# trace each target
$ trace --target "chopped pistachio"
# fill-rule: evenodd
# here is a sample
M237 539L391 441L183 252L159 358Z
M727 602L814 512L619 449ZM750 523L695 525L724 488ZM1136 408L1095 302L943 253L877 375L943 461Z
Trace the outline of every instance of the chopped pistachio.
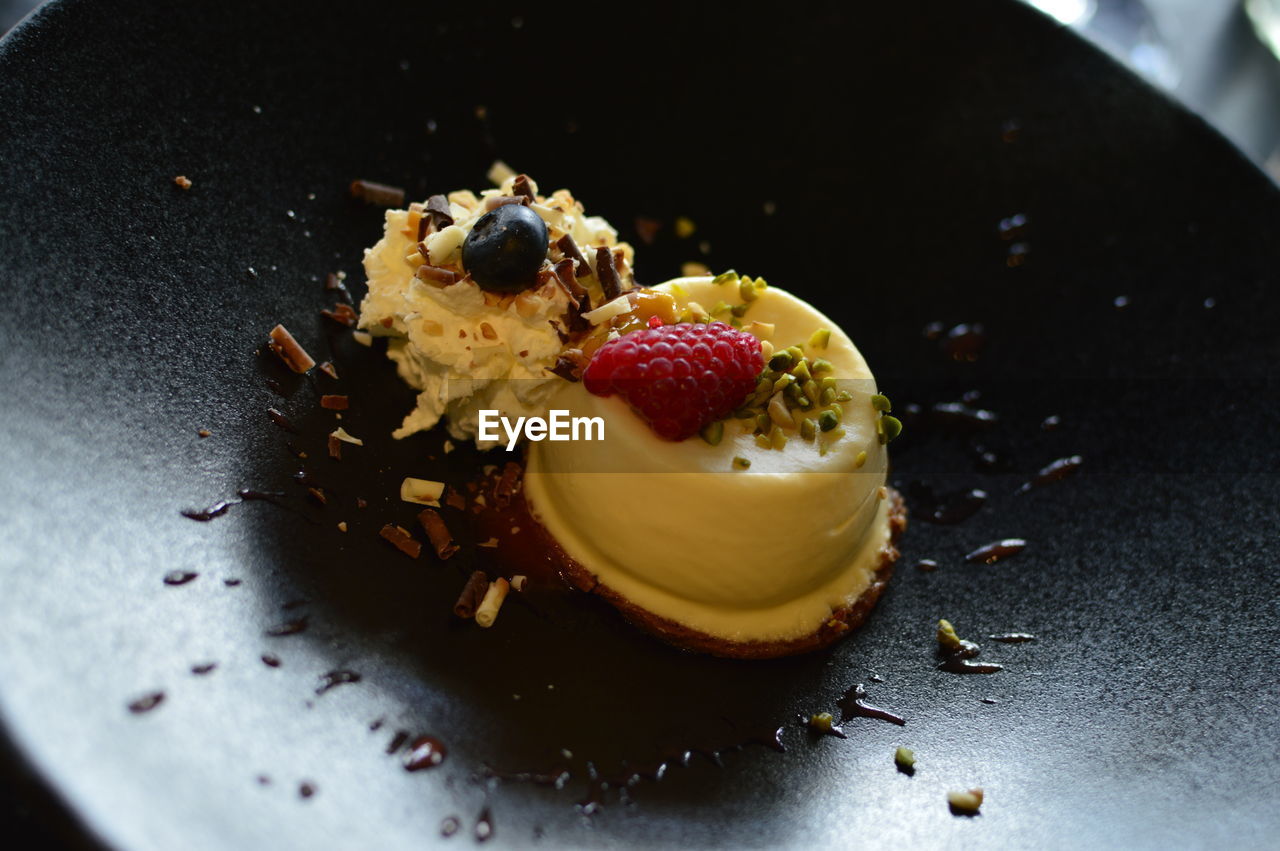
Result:
M781 427L775 425L770 435L769 440L773 449L780 450L784 449L788 440Z
M962 649L962 642L951 623L945 619L939 619L936 634L937 642L944 650L955 651Z
M811 368L812 373L816 375L833 370L833 366L827 359L819 358L812 361Z
M710 314L714 316L730 311L730 306L726 301L721 300L710 310Z
M717 285L723 285L723 284L736 282L740 279L735 271L731 269L718 275L713 279L713 283Z
M756 430L762 433L767 433L771 427L771 419L767 412L760 412L755 415L755 422Z
M827 348L829 344L831 333L830 329L818 329L813 332L808 341L808 345L813 348Z
M814 405L819 404L821 396L817 382L811 379L804 382L803 389L805 396L810 403Z
M761 290L766 289L768 285L763 277L759 277L755 279L754 284L755 288Z
M772 449L772 443L770 438L767 434L761 433L755 435L755 441L758 446L763 449Z
M748 278L739 281L739 290L741 298L746 302L750 302L755 300L759 297L753 282Z
M737 419L754 419L755 415L754 411L747 407L743 407L734 411L732 416Z
M900 768L906 770L913 770L916 762L914 751L904 746L899 746L895 751L894 758L895 764Z
M739 318L744 317L750 307L750 303L749 302L730 307L730 313L735 317Z
M790 371L798 380L802 381L809 380L811 376L808 359L801 358Z
M692 321L702 323L707 322L710 317L706 310L697 302L692 301L688 303L688 308L692 316Z
M839 420L836 414L832 410L828 409L823 411L818 418L819 428L824 432L829 432L837 427Z
M805 417L800 422L800 433L802 438L807 441L813 441L816 435L817 429L814 420L810 417Z
M883 415L880 421L883 427L883 432L885 439L885 443L890 442L902 433L902 425L901 421L894 417L889 415Z
M784 390L787 386L794 382L795 378L791 374L784 373L774 382L773 389L776 392L780 390Z
M716 421L707 425L700 431L700 435L704 441L710 445L715 446L721 442L724 431L724 425L723 421Z
M860 468L865 465L868 457L867 452L864 450L859 452L855 459L855 467Z
M839 403L830 406L826 409L830 411L836 416L838 422L842 422L843 418L843 408Z
M744 470L749 468L751 464L750 460L741 456L735 456L732 460L732 464L734 468Z
M838 390L838 380L832 376L825 376L820 379L820 386L824 389Z
M852 395L849 391L845 390L841 390L837 392L836 397L837 401L843 402L852 400Z
M676 320L677 324L686 324L694 322L692 312L687 308L683 308L677 315Z
M828 712L822 712L812 715L808 720L808 725L815 730L824 733L830 733L834 725L834 716Z
M787 351L791 353L793 362L798 362L805 358L803 348L798 344L787 347Z
M828 433L829 440L833 442L845 436L847 432L844 427L838 427Z
M768 365L773 370L784 371L788 369L792 366L794 359L790 350L777 351L769 360Z
M891 403L887 396L877 393L870 397L871 404L874 410L887 413L892 410Z
M825 406L833 404L836 400L836 392L833 388L827 387L821 390L818 403Z
M731 316L729 320L729 325L733 328L738 330L742 329L743 325L741 320L735 316Z
M769 417L775 425L785 428L795 428L795 421L784 399L783 393L779 392L774 394L770 401L767 409Z

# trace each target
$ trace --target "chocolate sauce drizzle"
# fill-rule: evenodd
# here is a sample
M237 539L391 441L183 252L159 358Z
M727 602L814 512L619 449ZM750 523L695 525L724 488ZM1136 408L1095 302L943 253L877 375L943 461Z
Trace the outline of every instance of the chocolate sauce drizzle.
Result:
M904 718L890 711L866 703L866 691L864 686L859 683L848 689L837 703L841 711L840 724L844 724L857 717L877 719L902 726L906 723Z

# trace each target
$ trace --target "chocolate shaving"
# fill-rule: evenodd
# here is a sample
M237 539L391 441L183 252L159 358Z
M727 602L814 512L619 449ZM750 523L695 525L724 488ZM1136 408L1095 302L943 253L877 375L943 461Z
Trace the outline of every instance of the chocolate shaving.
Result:
M507 462L500 478L496 484L494 490L495 505L499 508L504 509L508 507L517 487L521 470L519 464L512 462Z
M346 410L349 406L349 397L345 395L322 395L320 399L320 404L322 408L330 410Z
M329 273L326 278L325 285L325 290L330 291L337 292L343 300L349 304L354 301L348 289L340 276L335 273Z
M446 560L458 551L459 547L455 542L444 521L436 510L427 508L418 514L419 521L426 532L437 555L442 560Z
M435 230L442 230L454 223L447 198L443 195L433 195L428 198L426 204L426 212Z
M328 453L330 458L337 460L341 460L341 453L342 441L334 435L330 434L327 439Z
M352 196L371 204L384 207L401 207L404 203L406 191L402 188L365 180L354 180L350 185L350 191Z
M410 558L415 559L420 555L421 544L411 536L407 530L393 524L386 524L379 532L380 536L389 542Z
M559 324L554 320L548 320L548 324L554 329L562 345L567 343L571 338L569 334L565 332Z
M585 310L591 310L589 293L577 281L573 271L575 262L571 257L567 257L553 266L553 277L578 308L585 305Z
M489 587L489 582L486 574L482 571L477 570L472 573L468 579L454 606L454 613L458 618L468 619L473 617Z
M422 248L422 243L428 235L434 231L433 220L431 216L425 214L420 216L418 223L416 238L419 243L420 251Z
M555 244L565 256L574 260L577 265L575 275L579 278L588 276L591 272L590 265L570 235L566 234Z
M335 367L330 361L326 361L319 364L318 368L327 375L336 380L339 377Z
M535 202L536 198L533 191L530 178L524 174L519 174L513 182L512 191L514 195L526 197L529 203Z
M615 266L613 254L610 248L606 246L601 246L596 249L596 270L606 302L623 294L622 285Z
M327 498L324 493L323 490L317 487L309 487L308 491L311 497L317 502L322 505L327 504Z
M458 273L446 268L434 266L424 263L415 269L415 275L419 280L438 282L445 285L451 285L457 282L460 276Z
M499 207L509 205L520 205L527 206L531 203L530 198L523 196L505 196L499 195L488 197L485 202L485 207L486 211L491 211Z
M325 309L320 310L321 315L339 324L349 327L355 327L359 318L357 313L350 305L340 302L334 305L333 310Z
M270 335L269 348L293 371L300 374L307 373L316 363L310 356L284 327L278 324L271 330Z
M280 411L273 407L268 407L267 412L268 416L276 425L285 430L295 434L300 433L299 429Z
M444 501L447 506L459 510L465 510L466 506L466 497L460 492L452 487L449 487Z

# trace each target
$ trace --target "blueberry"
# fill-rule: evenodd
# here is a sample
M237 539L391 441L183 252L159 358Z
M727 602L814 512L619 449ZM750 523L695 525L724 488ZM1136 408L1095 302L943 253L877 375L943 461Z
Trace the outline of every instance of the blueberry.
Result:
M463 243L462 258L464 268L477 283L485 289L509 292L519 291L534 284L537 271L541 268L548 249L548 233L546 225L537 213L524 205L508 204L488 212L478 220Z

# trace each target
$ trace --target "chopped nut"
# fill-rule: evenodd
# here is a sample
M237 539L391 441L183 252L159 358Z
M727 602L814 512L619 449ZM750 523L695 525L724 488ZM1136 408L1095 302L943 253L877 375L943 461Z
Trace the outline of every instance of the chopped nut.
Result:
M327 395L321 395L320 404L322 408L330 410L346 410L349 406L349 397L342 395Z
M336 460L341 460L341 448L342 442L334 433L327 436L327 446L329 457Z
M481 322L479 327L482 336L486 339L493 340L498 340L498 335L494 328L487 322Z
M179 175L172 178L175 185L184 190L189 190L193 184L192 181L183 175Z
M348 531L348 525L346 521L342 521L337 524L337 528L344 533Z
M271 330L270 335L269 348L293 371L300 374L307 373L316 363L310 356L284 327L278 324Z
M912 750L903 746L899 746L896 750L894 756L894 761L898 768L905 771L909 771L914 770L915 762L915 756Z
M713 446L719 445L723 437L724 425L724 421L716 421L707 425L700 431L700 435L705 442Z
M826 733L830 733L834 726L834 718L832 714L828 712L823 712L812 715L808 720L808 726L819 732Z
M859 452L855 459L855 467L860 468L865 465L868 456L865 450Z
M740 456L735 456L732 460L732 466L737 469L744 470L748 469L751 465L750 459Z
M201 428L197 433L199 438L206 438L210 436L211 432L207 429Z
M940 619L938 623L936 634L937 642L944 650L953 651L958 651L963 649L963 644L951 623L945 619Z
M492 626L510 588L509 582L505 579L500 577L489 585L488 589L475 613L476 624L483 628L488 628Z
M685 216L679 216L675 221L674 227L675 233L678 238L685 239L689 238L696 232L697 228L693 220Z
M812 348L827 348L829 344L831 333L830 329L819 329L814 331L808 340L808 345Z
M364 331L354 331L352 334L353 339L360 344L367 347L372 345L372 335Z
M324 362L320 363L318 368L327 375L333 379L337 380L339 376L334 365L329 360Z
M363 446L363 440L355 437L346 432L341 426L330 434L339 440L359 446Z
M887 413L892 410L891 403L887 396L878 393L872 395L870 398L872 408L877 411Z
M982 788L974 788L967 791L948 791L947 796L948 804L953 813L961 815L977 815L983 802L984 794Z

